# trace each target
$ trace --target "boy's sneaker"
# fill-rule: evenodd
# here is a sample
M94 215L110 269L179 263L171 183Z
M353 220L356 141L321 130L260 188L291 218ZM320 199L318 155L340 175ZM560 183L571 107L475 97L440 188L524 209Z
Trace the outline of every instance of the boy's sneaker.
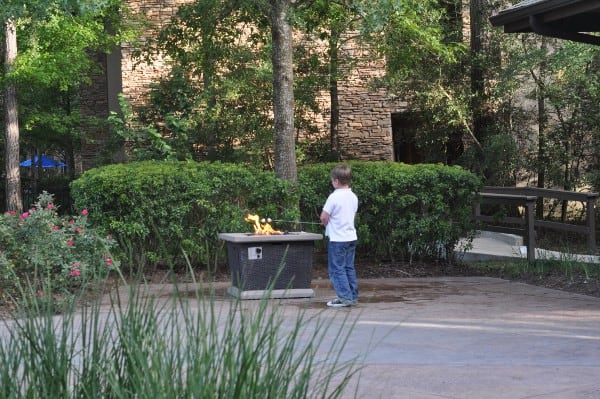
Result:
M328 302L327 301L327 306L330 307L346 307L351 306L351 302L349 301L338 298L336 298L332 300Z

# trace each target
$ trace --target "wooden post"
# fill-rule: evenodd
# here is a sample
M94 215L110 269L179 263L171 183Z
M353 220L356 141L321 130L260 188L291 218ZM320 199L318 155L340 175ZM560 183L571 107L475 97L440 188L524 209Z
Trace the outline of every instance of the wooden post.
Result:
M595 203L597 196L593 195L589 195L586 201L586 223L588 231L587 238L587 245L588 251L590 255L595 255L596 253L595 213Z
M527 257L529 262L535 262L535 209L536 201L537 197L533 196L527 196L525 206L526 204L526 226L527 248Z

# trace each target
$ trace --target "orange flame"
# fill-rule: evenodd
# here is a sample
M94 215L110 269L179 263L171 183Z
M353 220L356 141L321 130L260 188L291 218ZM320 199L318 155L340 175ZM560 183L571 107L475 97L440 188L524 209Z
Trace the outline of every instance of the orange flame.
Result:
M276 230L267 222L263 219L262 221L258 215L249 214L245 217L245 221L253 224L254 229L254 233L260 235L266 235L283 234L283 232Z

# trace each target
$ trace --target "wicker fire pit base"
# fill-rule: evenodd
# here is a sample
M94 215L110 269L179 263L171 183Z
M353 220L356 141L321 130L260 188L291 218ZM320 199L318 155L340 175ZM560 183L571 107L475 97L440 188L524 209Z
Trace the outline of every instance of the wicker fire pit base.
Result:
M291 298L314 297L314 292L311 287L314 241L323 239L322 235L318 234L301 232L294 232L280 235L259 235L243 233L219 233L219 238L227 242L228 254L228 263L230 270L232 286L227 291L232 296L243 299L280 298Z

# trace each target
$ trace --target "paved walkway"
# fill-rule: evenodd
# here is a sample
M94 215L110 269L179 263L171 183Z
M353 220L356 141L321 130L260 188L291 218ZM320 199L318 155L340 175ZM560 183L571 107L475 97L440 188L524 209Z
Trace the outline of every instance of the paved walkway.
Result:
M360 280L361 301L356 307L332 309L324 305L334 294L328 279L312 280L315 298L272 300L292 322L300 310L330 321L334 332L351 322L355 323L341 358L347 360L358 357L362 370L342 398L453 399L600 399L600 299L493 278L452 277L447 278L389 279ZM217 283L217 300L226 305L229 300L226 294L228 283ZM168 297L169 285L149 286L151 292L160 297ZM303 327L312 332L317 322L307 317ZM326 348L334 344L334 334L321 347ZM244 301L244 306L253 307L258 301Z
M522 398L567 399L600 398L600 299L573 294L491 278L436 278L432 279L380 280L361 281L361 305L348 311L358 319L347 349L348 355L366 351L357 398L397 398L416 399L453 398L517 399ZM322 303L332 293L323 283L323 288L318 288L316 302Z

